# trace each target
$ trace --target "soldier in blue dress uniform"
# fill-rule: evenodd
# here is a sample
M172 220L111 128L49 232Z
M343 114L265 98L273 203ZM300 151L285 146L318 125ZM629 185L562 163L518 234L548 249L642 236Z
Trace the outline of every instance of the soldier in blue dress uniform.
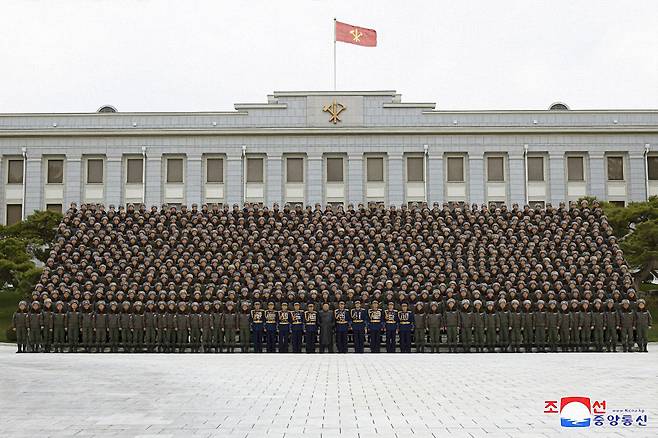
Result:
M401 309L397 314L399 327L400 349L402 353L411 353L411 346L412 332L414 328L414 315L412 311L408 309L408 304L402 302Z
M384 320L386 335L386 349L388 353L394 353L396 350L396 336L398 328L398 311L394 307L394 303L389 301L387 308L384 312Z
M304 330L304 313L301 309L301 306L299 302L295 302L293 305L293 309L290 313L291 317L291 333L292 353L301 353L302 347L302 342Z
M269 353L276 353L277 333L277 319L278 313L275 309L274 302L268 302L267 308L264 312L264 327L266 339L266 351Z
M375 300L372 302L371 307L368 311L368 322L367 326L369 337L370 349L372 353L380 353L383 324L383 311L379 307L379 302Z
M316 345L317 341L318 325L318 318L313 303L309 303L307 306L307 310L304 313L304 332L306 347L306 353L315 353Z
M350 318L350 313L345 307L345 301L340 301L338 305L338 309L334 310L336 328L335 328L337 351L339 353L347 353L347 334L349 326Z
M354 340L354 348L356 353L364 353L365 334L367 319L367 314L366 310L362 308L360 300L356 300L354 304L355 308L350 311L351 324Z
M250 327L253 339L254 349L255 353L262 353L263 349L262 340L263 342L264 311L261 307L260 302L254 302L254 308L251 312L250 317Z
M289 348L289 342L291 326L291 314L288 308L288 303L284 302L281 305L281 310L278 311L277 321L278 323L278 337L279 353L287 353Z

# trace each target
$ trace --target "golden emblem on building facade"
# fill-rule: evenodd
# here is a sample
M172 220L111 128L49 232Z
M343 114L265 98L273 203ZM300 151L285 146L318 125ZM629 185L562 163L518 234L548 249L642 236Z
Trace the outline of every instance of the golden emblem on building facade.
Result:
M332 103L323 107L322 111L329 113L331 117L330 116L329 122L335 124L336 124L342 120L338 117L343 111L347 109L344 105L336 102L335 98Z

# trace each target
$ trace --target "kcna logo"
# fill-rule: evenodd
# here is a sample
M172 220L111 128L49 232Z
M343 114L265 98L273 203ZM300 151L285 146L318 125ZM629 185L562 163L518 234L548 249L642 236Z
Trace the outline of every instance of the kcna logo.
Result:
M605 400L593 401L588 397L576 396L562 397L559 402L559 409L557 400L548 400L544 401L544 413L549 414L560 414L560 423L562 427L589 427L593 424L595 426L602 426L606 425L614 427L620 426L623 427L633 426L633 425L642 427L647 425L647 416L644 409L615 409L607 411L607 404Z

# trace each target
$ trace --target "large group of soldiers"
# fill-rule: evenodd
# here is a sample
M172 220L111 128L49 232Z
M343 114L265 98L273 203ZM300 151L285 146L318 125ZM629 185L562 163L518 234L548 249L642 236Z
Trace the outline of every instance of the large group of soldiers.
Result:
M646 351L651 315L633 288L632 278L612 230L597 203L540 208L470 206L458 204L402 206L294 207L232 206L153 207L133 206L106 209L99 205L71 206L59 227L57 239L30 303L21 302L13 320L19 351L169 352L326 351L450 352L465 351L616 351L619 343L624 351Z

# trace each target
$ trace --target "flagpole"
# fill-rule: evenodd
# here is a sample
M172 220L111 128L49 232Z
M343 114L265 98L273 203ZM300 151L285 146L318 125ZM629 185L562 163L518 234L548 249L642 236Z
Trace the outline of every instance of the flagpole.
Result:
M336 90L336 19L334 16L333 23L333 88L335 92Z

